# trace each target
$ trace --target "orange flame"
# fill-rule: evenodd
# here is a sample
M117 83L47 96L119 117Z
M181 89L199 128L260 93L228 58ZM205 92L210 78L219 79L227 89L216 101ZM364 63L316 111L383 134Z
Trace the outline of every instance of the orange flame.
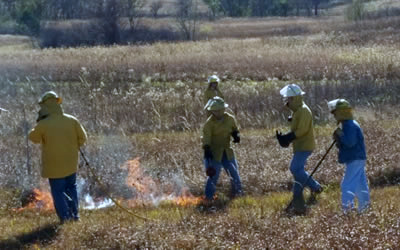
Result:
M174 200L177 205L182 206L190 206L197 205L201 203L203 199L202 197L196 197L191 194L188 189L184 189L181 196L176 197Z
M166 183L165 186L172 186L169 191L162 190L160 183L154 180L149 176L144 173L140 167L140 158L139 157L128 161L121 166L121 168L126 169L128 174L125 180L126 185L129 187L135 188L137 192L136 198L128 200L122 200L118 199L118 202L123 202L132 207L144 206L146 205L157 204L162 201L169 201L179 206L192 206L197 205L202 202L203 198L192 195L188 189L184 187L181 187L177 190L172 183ZM29 209L36 209L46 211L50 211L54 210L52 198L50 193L46 191L42 191L38 189L33 189L31 193L29 193L26 205L20 208L14 209L14 211L20 212ZM97 203L94 200L93 203Z
M177 192L181 194L177 195L171 191L171 193L166 193L161 190L160 185L149 176L144 173L140 167L140 158L138 157L134 159L126 162L122 167L128 171L128 174L126 178L126 185L135 188L138 192L139 199L129 200L128 203L131 207L132 206L144 205L152 201L156 201L169 200L180 206L188 206L195 205L199 204L202 200L202 198L193 196L187 188L183 188Z
M23 207L16 209L14 209L18 212L28 209L36 209L48 211L54 210L53 201L50 193L46 191L42 191L38 189L35 188L30 195L29 202Z
M135 187L137 191L139 191L140 194L145 195L157 193L158 189L157 185L153 179L149 176L146 176L143 172L140 167L139 157L138 157L134 159L126 162L122 167L128 170L128 175L125 182L127 186L131 186Z

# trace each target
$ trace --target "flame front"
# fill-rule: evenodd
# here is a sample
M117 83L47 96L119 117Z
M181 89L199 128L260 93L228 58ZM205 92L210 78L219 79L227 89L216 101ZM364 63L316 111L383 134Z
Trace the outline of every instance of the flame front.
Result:
M174 199L175 203L180 206L188 206L197 205L201 203L203 199L202 197L196 197L192 195L189 191L185 189L185 192L183 192L183 195L179 196Z
M120 201L126 203L129 207L134 207L146 205L157 205L163 201L168 201L180 206L191 206L198 205L204 199L201 197L197 197L191 194L187 187L182 187L182 184L178 185L177 183L164 183L164 190L160 183L154 180L149 176L144 173L140 167L139 157L129 161L128 161L120 167L127 170L127 175L125 180L126 186L136 189L136 196L129 200ZM14 210L18 212L28 209L37 209L45 211L49 211L54 210L53 201L50 192L40 190L35 188L28 193L25 198L26 203L20 208ZM88 194L83 194L85 206L82 206L83 209L97 209L114 205L112 201L106 197L101 197L96 200Z
M47 211L54 210L53 201L50 193L46 191L42 191L36 188L32 190L32 191L29 195L29 202L24 206L20 208L16 209L16 211L22 211L28 209L36 209L43 210Z
M122 167L128 171L128 174L126 178L126 185L130 187L134 187L137 191L137 195L136 199L130 200L127 203L131 206L143 205L149 203L157 204L164 200L172 201L176 204L180 206L186 206L197 205L202 201L202 197L196 197L191 194L188 189L184 187L180 187L179 190L168 192L163 191L159 184L149 176L144 173L143 172L140 167L140 162L138 157L134 159L126 162ZM170 184L173 186L170 182L166 184Z

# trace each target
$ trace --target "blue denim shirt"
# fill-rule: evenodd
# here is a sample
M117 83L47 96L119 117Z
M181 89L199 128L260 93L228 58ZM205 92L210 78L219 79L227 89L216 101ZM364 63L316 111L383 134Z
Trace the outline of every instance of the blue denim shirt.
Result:
M366 160L366 152L364 140L363 132L358 123L354 120L346 120L342 122L342 129L343 133L340 137L338 145L339 149L339 163L347 163L356 160Z

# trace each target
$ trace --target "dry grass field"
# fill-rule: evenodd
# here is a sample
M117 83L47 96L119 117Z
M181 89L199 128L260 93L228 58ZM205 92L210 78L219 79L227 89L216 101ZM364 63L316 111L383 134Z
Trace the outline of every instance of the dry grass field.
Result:
M319 19L296 18L280 19L224 19L214 23L203 23L202 29L208 40L170 44L52 49L38 50L28 38L0 36L0 106L10 111L0 113L0 228L0 249L261 249L397 249L400 244L399 226L400 138L399 100L400 86L399 18L395 17L349 24L339 17L324 17ZM356 116L364 131L368 156L366 168L371 190L372 209L363 214L343 215L340 210L340 183L344 168L337 163L337 152L334 148L314 177L326 187L318 203L310 208L306 216L288 217L281 212L290 199L292 177L288 168L293 150L280 148L274 137L275 129L287 130L289 111L284 108L278 90L292 81L298 83L307 93L305 100L314 113L317 148L308 161L307 170L312 170L331 143L331 135L336 126L325 105L328 100L344 97L354 105ZM39 176L40 148L26 142L26 133L35 123L38 97L46 90L54 90L62 96L64 111L77 116L89 133L89 139L84 151L90 166L81 161L79 183L82 199L81 222L58 225L54 211L41 208L22 208L24 192L34 187L46 192L49 185ZM203 109L203 93L206 87L205 78L215 72L222 78L221 89L241 128L242 142L235 146L245 196L232 200L228 198L230 185L227 175L222 174L217 189L218 198L213 209L207 209L200 203L206 178L202 167L201 127L206 118ZM115 205L107 208L90 209L83 195L90 195L101 203L107 196L89 169L93 169L109 193L131 212L148 219L141 219Z
M399 76L399 36L400 18L393 18L352 24L332 19L305 19L249 20L222 21L209 27L205 24L203 29L208 29L209 40L205 41L169 44L159 43L152 45L54 49L36 50L27 50L17 49L12 52L1 50L0 74L3 79L18 80L27 77L33 80L46 78L50 81L78 81L83 69L95 80L116 81L120 82L149 80L156 81L195 81L204 80L208 74L215 72L227 79L239 80L243 79L260 80L278 79L285 80L357 79L368 77L375 79L391 79ZM232 38L216 39L219 35ZM243 38L241 34L252 38Z

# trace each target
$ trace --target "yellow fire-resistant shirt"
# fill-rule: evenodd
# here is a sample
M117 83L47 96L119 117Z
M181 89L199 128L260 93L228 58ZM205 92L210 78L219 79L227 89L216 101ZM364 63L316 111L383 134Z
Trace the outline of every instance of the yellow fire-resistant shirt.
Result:
M49 113L48 117L38 122L36 126L29 132L29 138L32 142L41 144L42 148L42 167L41 176L45 178L62 178L71 175L77 171L79 152L79 147L85 143L87 136L84 129L76 118L68 114L64 114L60 106L55 103L45 103L47 109Z
M230 145L231 137L231 133L234 131L239 131L237 125L236 121L233 115L226 113L225 112L222 120L218 120L212 115L208 118L203 128L203 137L202 139L203 145L210 145L213 156L214 161L221 162L223 155L223 153L225 150L228 160L232 160L235 156L233 150Z
M221 92L218 88L214 90L215 89L207 88L206 92L205 90L204 99L204 104L207 104L208 100L214 98L212 97L218 96L222 98L223 100L224 98L224 97Z
M302 151L311 151L315 149L315 143L313 127L313 122L312 113L308 106L301 100L301 102L297 102L299 103L293 107L290 107L294 112L292 116L291 127L291 131L295 133L296 138L293 142L293 152Z

